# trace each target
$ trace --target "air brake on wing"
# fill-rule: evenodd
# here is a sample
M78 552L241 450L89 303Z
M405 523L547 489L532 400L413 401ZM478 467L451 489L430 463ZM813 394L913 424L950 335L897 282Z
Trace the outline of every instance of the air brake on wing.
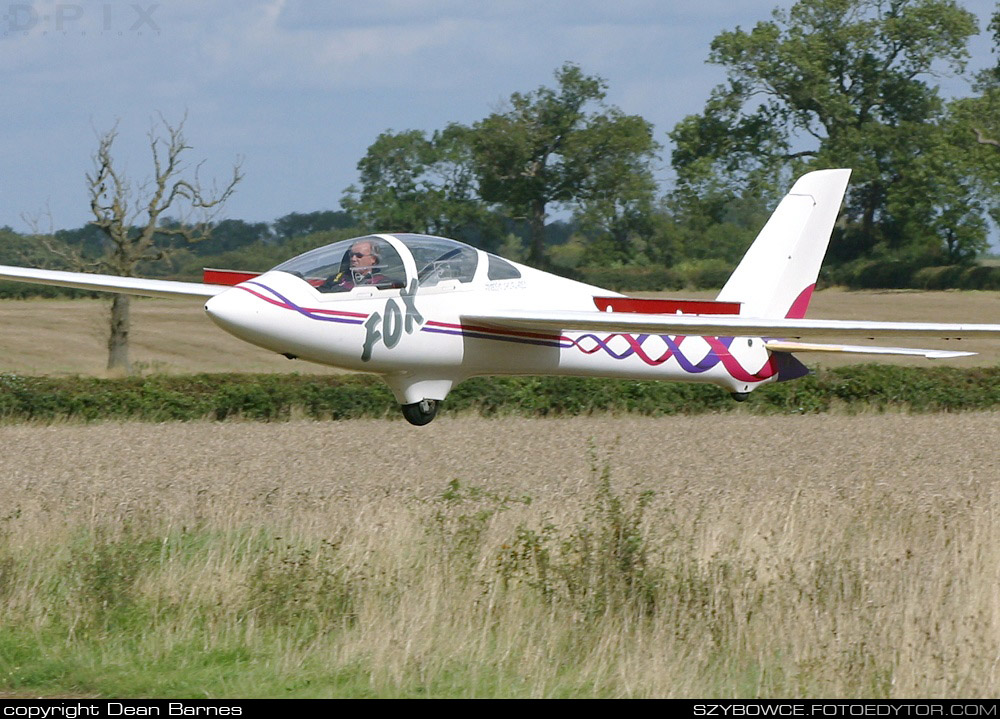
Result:
M624 297L594 297L593 301L596 307L603 312L613 312L651 314L688 314L711 315L739 315L743 303L711 300L659 299Z

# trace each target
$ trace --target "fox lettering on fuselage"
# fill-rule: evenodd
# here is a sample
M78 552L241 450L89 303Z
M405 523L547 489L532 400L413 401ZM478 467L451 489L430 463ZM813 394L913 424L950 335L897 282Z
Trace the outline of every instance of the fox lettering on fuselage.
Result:
M402 312L394 298L387 298L383 313L375 312L365 321L366 335L361 357L365 363L371 359L373 348L381 340L387 349L393 349L398 343L404 330L409 335L425 321L415 305L415 298L417 291L417 279L412 279L408 288L401 290L400 295L404 308Z

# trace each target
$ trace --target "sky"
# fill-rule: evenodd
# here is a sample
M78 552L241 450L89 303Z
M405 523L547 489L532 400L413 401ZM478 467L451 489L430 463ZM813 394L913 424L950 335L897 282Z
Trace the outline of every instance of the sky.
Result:
M337 209L344 189L357 180L356 165L380 131L441 128L450 122L473 123L499 108L509 95L553 84L553 72L567 60L609 82L608 103L651 121L664 150L658 176L669 183L669 130L684 116L701 111L712 88L724 80L724 70L705 62L714 35L768 19L773 8L791 6L786 0L620 0L616 4L591 0L381 0L318 2L299 0L120 0L59 2L0 0L0 189L0 225L26 232L25 217L41 217L42 229L78 227L90 220L85 180L100 133L118 125L115 155L135 183L148 179L152 169L147 135L161 117L174 124L184 118L191 168L199 164L202 180L225 181L239 157L245 176L225 208L224 217L267 222L289 213ZM991 45L984 32L971 46L973 68L989 64ZM995 0L959 0L986 25ZM945 95L967 94L966 82L944 75L938 79Z

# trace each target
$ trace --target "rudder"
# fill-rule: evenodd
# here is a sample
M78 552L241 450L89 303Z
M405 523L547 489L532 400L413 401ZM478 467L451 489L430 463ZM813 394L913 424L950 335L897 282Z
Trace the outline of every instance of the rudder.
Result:
M802 318L808 305L843 200L851 169L832 169L811 172L799 178L777 207L717 297L717 301L734 301L742 303L741 315L764 318Z

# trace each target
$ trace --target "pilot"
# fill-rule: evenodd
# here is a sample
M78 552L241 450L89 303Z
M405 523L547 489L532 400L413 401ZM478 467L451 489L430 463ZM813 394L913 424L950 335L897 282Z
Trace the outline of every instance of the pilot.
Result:
M348 268L328 278L318 289L322 292L335 292L348 291L357 286L370 285L376 285L389 281L378 271L381 266L381 259L377 243L370 240L359 240L350 246L349 255L349 263Z

